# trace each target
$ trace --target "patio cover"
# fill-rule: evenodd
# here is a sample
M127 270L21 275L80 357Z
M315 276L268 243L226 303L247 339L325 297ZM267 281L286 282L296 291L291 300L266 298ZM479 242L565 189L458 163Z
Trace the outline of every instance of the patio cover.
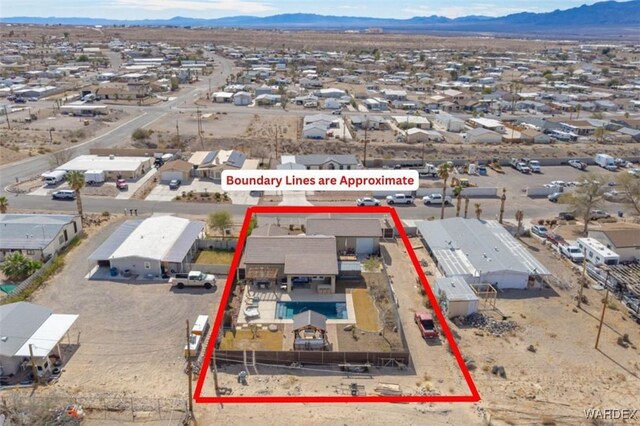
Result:
M33 345L33 357L47 357L68 331L75 322L79 316L74 314L51 314L46 320L33 334L16 353L14 356L23 357L30 357L29 345Z
M273 280L277 278L278 272L278 267L260 266L255 266L247 268L246 278L251 279L269 279Z

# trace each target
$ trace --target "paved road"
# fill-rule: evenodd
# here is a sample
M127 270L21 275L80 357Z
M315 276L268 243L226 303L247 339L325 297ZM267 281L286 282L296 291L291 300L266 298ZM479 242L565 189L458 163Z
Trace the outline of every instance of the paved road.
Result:
M95 137L65 150L75 156L88 153L91 148L109 147L120 144L123 140L127 140L135 129L144 127L160 119L174 107L208 90L209 78L201 81L171 101L165 102L155 107L147 108L135 107L126 109L135 112L136 116L114 128L109 129ZM45 155L25 159L21 161L2 166L0 166L0 193L5 193L4 187L14 182L17 178L25 178L39 174L51 168L52 155ZM218 57L216 61L218 66L211 77L211 84L219 85L225 82L227 76L231 74L233 63L225 58ZM35 203L21 199L12 200L13 207L26 208L40 204L46 204L39 200ZM93 202L88 200L90 206Z

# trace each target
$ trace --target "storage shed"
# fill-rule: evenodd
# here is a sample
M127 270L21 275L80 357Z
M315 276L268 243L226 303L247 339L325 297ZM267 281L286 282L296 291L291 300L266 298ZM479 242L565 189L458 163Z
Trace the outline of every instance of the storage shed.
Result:
M448 318L453 318L459 316L467 316L477 311L479 303L479 298L471 286L466 282L464 278L456 276L448 278L444 277L436 279L436 297L441 300L440 305L443 312Z

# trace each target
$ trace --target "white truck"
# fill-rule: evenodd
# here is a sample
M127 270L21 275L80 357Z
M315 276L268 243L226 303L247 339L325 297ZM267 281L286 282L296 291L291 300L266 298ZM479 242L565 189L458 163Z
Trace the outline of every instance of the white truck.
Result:
M102 170L87 170L84 174L85 181L88 185L99 184L104 182L105 180L105 172Z
M64 180L66 175L66 172L62 170L56 170L48 172L42 174L41 176L46 185L55 185Z
M607 154L597 153L594 158L595 163L601 167L614 172L618 168L615 162L615 158Z
M417 169L420 178L425 177L436 177L438 174L438 170L436 166L432 164L426 164L421 168Z
M575 263L582 263L584 259L584 255L581 249L577 245L567 244L559 244L558 247L561 255L568 258Z
M409 195L401 194L394 194L386 197L386 200L387 204L391 205L396 204L412 204L414 201L413 196Z
M209 289L213 288L216 284L216 277L211 274L205 274L199 271L191 271L188 273L177 273L174 277L170 278L169 283L173 284L179 289L189 286L204 287L205 289Z
M541 173L541 166L539 161L537 160L529 160L528 162L528 166L533 173Z

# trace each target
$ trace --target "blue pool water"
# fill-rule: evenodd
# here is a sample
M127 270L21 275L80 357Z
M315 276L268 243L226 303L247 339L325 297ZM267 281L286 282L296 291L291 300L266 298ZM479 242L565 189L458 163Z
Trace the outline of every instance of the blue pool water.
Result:
M346 302L277 302L276 307L276 319L292 319L294 315L309 310L311 310L326 316L329 319L348 319L347 312Z

